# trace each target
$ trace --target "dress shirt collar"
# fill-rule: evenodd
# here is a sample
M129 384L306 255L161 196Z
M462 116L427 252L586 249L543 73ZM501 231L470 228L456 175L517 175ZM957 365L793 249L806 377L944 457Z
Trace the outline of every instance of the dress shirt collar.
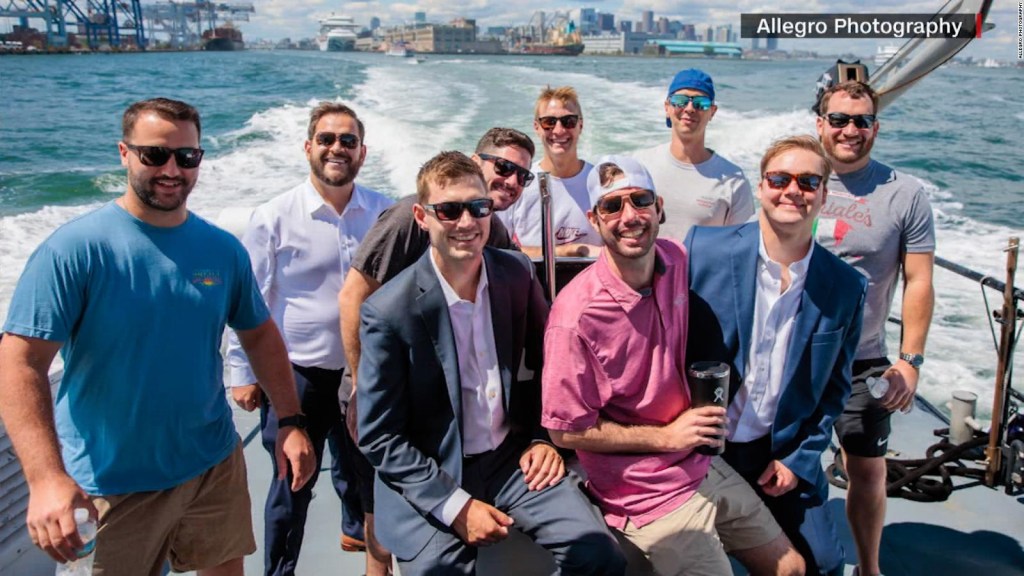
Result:
M467 301L461 299L442 274L434 258L434 250L432 247L428 252L431 265L434 272L438 279L447 304L449 308L456 304ZM479 303L488 285L488 279L485 261L481 262L480 276L476 292L475 302Z
M602 250L595 264L597 276L604 288L627 313L640 302L644 295L635 290L613 271L609 266L607 250ZM651 286L652 290L662 276L666 275L668 268L659 252L659 248L656 243L652 248L655 253L655 264L654 277Z
M789 265L790 281L790 286L796 285L805 278L814 249L814 245L812 240L805 256L799 260ZM781 274L782 266L770 258L767 252L764 242L763 232L759 237L758 251L760 263L763 267L773 278L777 280L781 279Z
M352 210L365 210L366 206L365 195L358 184L353 184L353 189L351 197L343 213L339 215L332 205L328 204L313 185L311 176L306 182L302 195L304 208L304 212L311 216L315 216L319 214L328 214L337 218L342 216Z

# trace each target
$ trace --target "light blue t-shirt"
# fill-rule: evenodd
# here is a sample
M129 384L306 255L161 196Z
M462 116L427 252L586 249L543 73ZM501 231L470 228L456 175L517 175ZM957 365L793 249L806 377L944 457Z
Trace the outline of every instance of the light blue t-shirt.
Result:
M238 441L222 384L221 336L226 324L236 329L253 329L270 317L254 280L247 252L233 236L191 213L184 224L171 228L154 227L136 219L113 202L60 227L31 256L14 293L4 331L28 337L61 342L66 371L55 400L55 420L65 465L70 475L87 493L106 495L167 489L193 478L227 458Z

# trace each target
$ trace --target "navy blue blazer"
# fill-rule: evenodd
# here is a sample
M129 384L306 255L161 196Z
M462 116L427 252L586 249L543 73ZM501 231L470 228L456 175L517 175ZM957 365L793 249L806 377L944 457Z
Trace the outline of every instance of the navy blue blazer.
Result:
M376 470L375 488L376 538L399 558L414 558L437 530L451 531L430 514L461 485L463 453L461 393L457 351L448 308L428 250L415 264L386 283L361 306L361 352L357 388L359 447ZM531 261L521 253L486 247L484 253L495 343L504 391L504 403L513 434L528 438L548 440L540 423L540 374L543 328L549 311ZM523 360L534 373L528 380L517 381Z
M783 373L783 389L771 431L772 457L787 466L800 480L797 490L812 506L827 500L827 482L819 461L830 440L834 421L842 411L851 392L852 366L860 336L866 279L853 268L815 242ZM757 221L737 226L691 228L685 241L690 260L689 277L691 297L687 361L716 360L728 363L731 368L730 401L738 390L747 372L756 294L756 277L760 229Z

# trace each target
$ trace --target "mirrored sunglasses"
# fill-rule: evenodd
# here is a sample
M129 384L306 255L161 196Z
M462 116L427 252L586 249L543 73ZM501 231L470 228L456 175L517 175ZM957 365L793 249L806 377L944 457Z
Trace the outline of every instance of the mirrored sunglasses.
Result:
M146 166L155 167L164 166L173 154L178 168L193 169L200 165L204 152L201 148L172 148L156 146L141 146L125 143L126 147L137 154L141 163Z
M795 178L799 190L806 192L814 192L818 190L822 183L823 179L822 175L812 174L802 174L796 175L784 172L769 172L764 175L764 179L770 188L778 190L786 189Z
M688 104L692 103L695 110L704 111L710 109L713 103L712 99L709 96L699 95L674 94L668 98L669 105L681 109L685 108Z
M826 114L829 125L833 128L843 128L847 126L852 119L857 129L867 129L874 125L876 120L876 116L872 114L864 114L852 115L836 112Z
M341 145L345 148L350 149L355 149L359 147L360 143L360 139L358 135L350 133L346 133L336 134L328 132L323 132L315 134L314 140L321 146L328 148L332 147L336 141L340 141Z
M524 187L528 185L534 180L534 176L528 169L524 168L513 162L495 155L483 153L476 154L483 160L494 162L495 172L502 177L507 177L515 173L517 177L518 184Z
M423 204L423 208L433 212L439 221L454 221L460 219L464 211L468 210L471 216L475 218L482 218L491 215L493 208L493 201L489 198L481 198L465 202L443 202L432 204Z
M657 197L653 191L649 190L638 190L627 195L623 195L604 197L599 200L595 206L596 211L603 216L610 216L618 213L623 209L624 201L627 198L634 208L641 209L654 205Z
M537 118L537 121L544 130L550 130L554 129L557 123L561 123L564 128L568 130L574 129L579 124L580 116L576 114L570 114L558 117L554 116L546 116Z

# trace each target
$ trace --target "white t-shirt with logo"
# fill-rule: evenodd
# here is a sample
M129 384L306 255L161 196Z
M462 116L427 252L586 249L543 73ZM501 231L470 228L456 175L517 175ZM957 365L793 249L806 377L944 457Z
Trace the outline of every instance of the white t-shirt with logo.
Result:
M600 246L602 241L598 233L589 223L586 214L590 208L587 187L587 177L594 166L585 161L582 170L574 176L564 179L549 175L549 188L552 198L552 222L556 245L582 243ZM539 177L524 190L521 198L507 210L497 213L499 218L504 222L514 242L522 246L542 246L542 216ZM532 167L535 174L542 171L539 161Z

